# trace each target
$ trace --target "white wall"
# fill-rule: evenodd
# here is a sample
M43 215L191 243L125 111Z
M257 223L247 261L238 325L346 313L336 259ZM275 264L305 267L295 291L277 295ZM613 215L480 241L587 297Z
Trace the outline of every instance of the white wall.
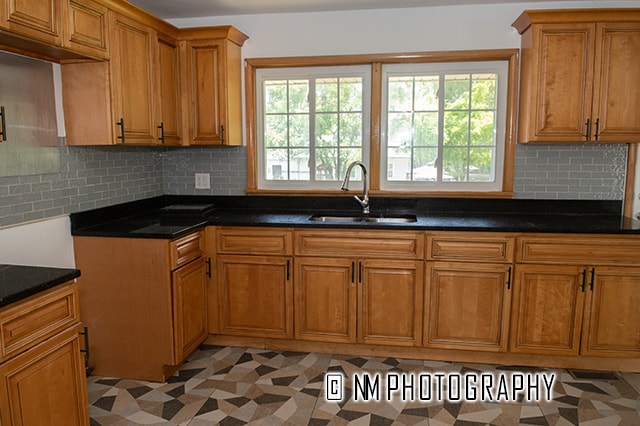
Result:
M72 268L75 264L73 248L73 240L70 234L70 223L68 215L54 218L0 229L0 264L10 264Z
M179 27L218 25L232 25L247 34L250 38L243 47L244 58L377 53L389 53L478 49L513 48L519 47L520 39L516 30L511 27L512 22L526 9L621 7L640 7L640 1L570 1L498 4L475 6L454 6L311 13L250 15L175 19L170 22Z

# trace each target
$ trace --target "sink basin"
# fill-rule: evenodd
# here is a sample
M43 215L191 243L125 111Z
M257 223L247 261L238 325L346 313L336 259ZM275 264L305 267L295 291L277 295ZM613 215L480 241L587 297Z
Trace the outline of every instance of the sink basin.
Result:
M383 223L410 223L418 221L416 215L379 216L351 216L329 215L313 215L308 218L309 221L331 223Z

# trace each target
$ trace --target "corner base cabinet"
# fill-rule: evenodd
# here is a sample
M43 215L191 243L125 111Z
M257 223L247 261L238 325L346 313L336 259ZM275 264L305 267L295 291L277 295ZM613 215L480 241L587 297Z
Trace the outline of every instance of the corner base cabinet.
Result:
M161 382L166 380L207 336L206 278L207 267L204 257L203 232L196 232L174 240L136 238L74 237L76 265L82 272L79 282L82 319L89 329L91 361L95 374L100 375Z
M0 406L0 425L48 425L52 426L89 425L89 420L84 360L80 334L82 327L79 321L77 284L70 282L11 305L0 310Z

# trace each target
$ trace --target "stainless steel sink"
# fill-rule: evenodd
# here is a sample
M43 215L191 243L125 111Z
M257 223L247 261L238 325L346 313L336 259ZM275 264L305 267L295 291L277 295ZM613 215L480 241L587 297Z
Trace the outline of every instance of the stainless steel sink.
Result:
M351 216L329 215L313 215L308 218L309 221L331 223L385 223L410 223L418 221L416 215L379 216Z

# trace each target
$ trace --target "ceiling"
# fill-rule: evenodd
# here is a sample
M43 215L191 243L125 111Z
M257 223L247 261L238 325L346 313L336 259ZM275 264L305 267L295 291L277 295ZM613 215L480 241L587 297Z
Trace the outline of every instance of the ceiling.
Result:
M283 13L333 11L372 9L405 8L412 7L463 5L482 4L514 3L518 0L380 0L128 0L132 3L163 19L189 18L198 17L243 15L250 14ZM545 1L550 0L528 0L528 2Z

